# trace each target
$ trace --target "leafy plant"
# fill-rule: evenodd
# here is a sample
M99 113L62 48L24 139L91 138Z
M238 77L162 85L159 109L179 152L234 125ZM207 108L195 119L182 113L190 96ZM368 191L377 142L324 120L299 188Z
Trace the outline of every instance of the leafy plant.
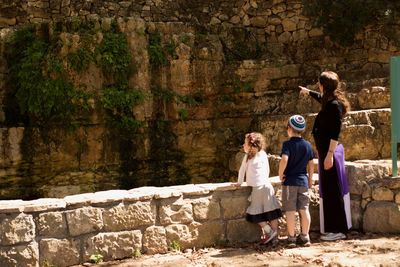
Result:
M189 111L186 109L183 108L178 110L179 117L182 121L186 121L189 117Z
M157 69L168 64L168 60L166 56L166 54L161 44L161 38L160 34L158 32L150 34L149 35L149 43L148 48L150 64L153 69Z
M89 259L91 262L97 264L103 261L103 256L101 254L97 253L96 254L92 254Z
M69 54L68 58L72 68L76 71L80 73L88 68L89 64L93 61L93 55L88 49L84 48L80 48L74 53Z
M342 1L320 0L303 0L304 10L305 15L315 17L316 19L316 25L323 28L324 32L332 37L332 39L345 46L350 45L354 42L355 35L363 30L366 26L373 25L380 25L384 34L388 35L391 24L395 23L400 11L400 1L384 0L380 1L370 0L352 0Z
M116 86L103 89L103 95L100 100L104 109L107 111L108 116L107 121L111 127L115 127L121 130L126 130L129 132L135 131L141 127L142 123L133 118L132 108L136 105L144 100L144 95L142 91L129 89L127 86L123 86L115 87Z
M126 35L122 33L106 32L104 35L102 42L97 49L97 52L99 56L98 63L102 68L105 74L114 78L116 83L125 83L127 80L131 72L133 66L131 64L131 56Z
M40 124L62 120L66 122L70 121L71 117L81 104L78 97L82 96L81 92L77 91L65 75L66 71L64 69L61 58L57 57L56 53L52 50L54 47L44 35L36 34L35 28L31 27L26 27L15 32L8 44L9 50L7 54L7 59L10 65L10 69L11 79L16 91L15 95L19 108L20 113L25 115L33 122Z
M252 83L248 81L241 81L241 80L236 78L233 82L233 90L235 93L246 92L251 92L254 88Z
M171 251L175 251L177 252L181 251L181 247L179 242L175 240L173 240L170 245L169 247Z
M142 256L141 252L139 248L135 248L134 253L133 251L133 256L134 258L138 258Z

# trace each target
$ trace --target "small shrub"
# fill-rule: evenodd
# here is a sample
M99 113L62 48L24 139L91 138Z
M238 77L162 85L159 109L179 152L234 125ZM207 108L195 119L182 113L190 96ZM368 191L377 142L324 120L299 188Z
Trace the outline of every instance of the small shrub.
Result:
M102 262L103 260L103 256L101 254L97 253L96 254L92 254L89 259L90 261L91 262L97 264Z
M171 251L175 251L177 252L181 251L181 247L179 242L175 240L173 240L170 245L169 247Z

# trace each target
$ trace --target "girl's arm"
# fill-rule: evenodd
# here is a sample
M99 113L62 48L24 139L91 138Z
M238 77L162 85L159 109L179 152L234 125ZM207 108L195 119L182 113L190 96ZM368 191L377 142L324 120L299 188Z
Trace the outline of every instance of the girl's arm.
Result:
M247 160L247 153L243 158L238 174L238 179L237 184L240 185L244 182L245 172L246 172Z

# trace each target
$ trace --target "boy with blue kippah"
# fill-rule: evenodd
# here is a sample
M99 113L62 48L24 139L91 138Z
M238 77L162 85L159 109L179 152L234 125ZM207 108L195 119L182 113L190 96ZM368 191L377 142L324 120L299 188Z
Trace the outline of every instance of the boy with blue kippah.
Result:
M311 220L309 209L309 199L308 190L312 185L312 178L314 170L313 158L314 156L311 144L300 135L304 132L306 126L305 119L299 115L294 115L289 118L287 126L287 132L290 140L285 141L282 146L281 159L279 166L279 176L282 183L282 210L285 211L287 225L288 237L287 241L289 247L295 247L297 244L305 246L310 246L310 241L309 232ZM295 234L295 214L297 210L300 216L301 232L296 239Z

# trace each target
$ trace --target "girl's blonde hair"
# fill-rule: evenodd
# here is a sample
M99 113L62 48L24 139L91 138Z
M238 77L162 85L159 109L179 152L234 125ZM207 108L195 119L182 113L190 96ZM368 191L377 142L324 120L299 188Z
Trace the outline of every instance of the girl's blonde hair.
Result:
M245 136L245 140L246 144L250 147L248 154L248 160L254 157L256 154L258 152L265 149L266 148L266 144L264 136L260 133L256 132L250 132L252 133L247 133Z

